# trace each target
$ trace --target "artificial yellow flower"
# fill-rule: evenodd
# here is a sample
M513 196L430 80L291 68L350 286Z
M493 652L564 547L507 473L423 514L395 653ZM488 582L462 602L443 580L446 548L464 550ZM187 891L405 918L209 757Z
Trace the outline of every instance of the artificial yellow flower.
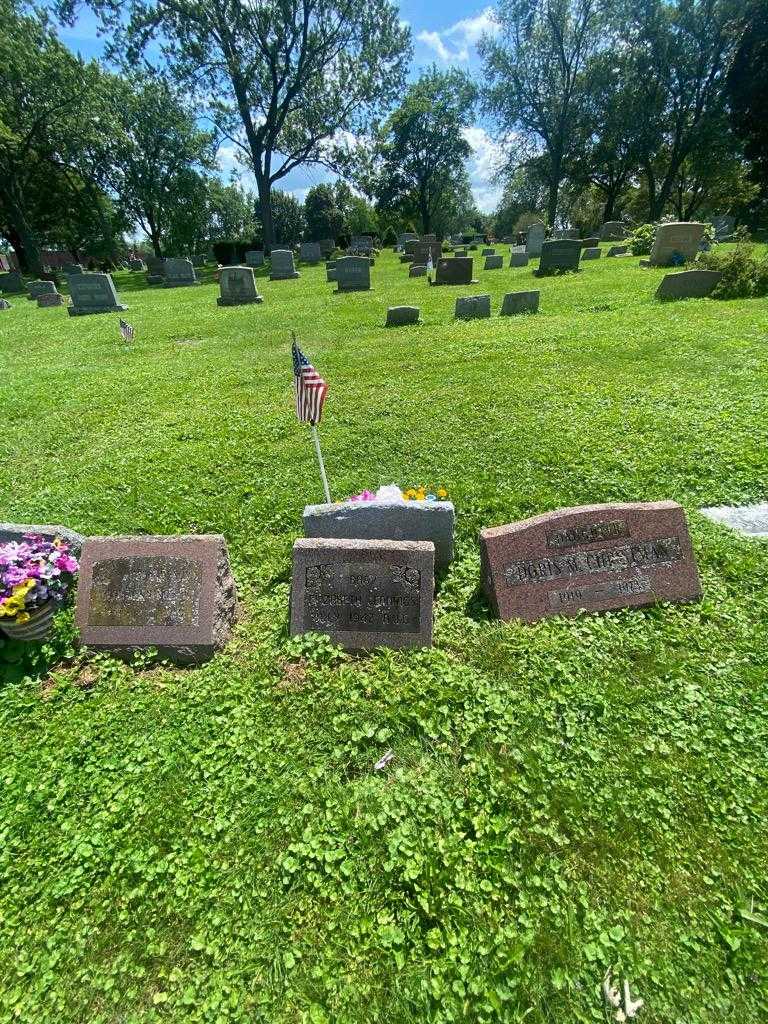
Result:
M20 624L25 623L30 620L30 614L25 611L19 613L16 617L16 622Z
M448 493L446 489L441 486L437 491L438 498L443 499L447 497Z

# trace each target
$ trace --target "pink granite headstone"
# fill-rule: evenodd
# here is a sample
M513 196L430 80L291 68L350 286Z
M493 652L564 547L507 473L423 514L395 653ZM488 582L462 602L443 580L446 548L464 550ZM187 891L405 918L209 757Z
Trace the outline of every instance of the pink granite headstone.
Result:
M646 503L616 503L561 509L508 525L484 530L480 534L483 586L491 604L501 619L535 620L556 615L576 615L580 610L599 611L648 605L660 601L693 601L701 598L701 588L683 507L672 501Z

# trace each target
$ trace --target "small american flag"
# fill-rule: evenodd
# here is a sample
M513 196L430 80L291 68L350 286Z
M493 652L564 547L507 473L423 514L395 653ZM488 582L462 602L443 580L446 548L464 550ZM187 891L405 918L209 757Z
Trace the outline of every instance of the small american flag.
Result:
M121 318L119 321L119 327L122 337L125 342L130 342L134 340L134 328Z
M296 411L299 422L308 422L314 426L320 422L323 406L328 390L328 385L306 358L297 345L294 337L292 349L296 403Z

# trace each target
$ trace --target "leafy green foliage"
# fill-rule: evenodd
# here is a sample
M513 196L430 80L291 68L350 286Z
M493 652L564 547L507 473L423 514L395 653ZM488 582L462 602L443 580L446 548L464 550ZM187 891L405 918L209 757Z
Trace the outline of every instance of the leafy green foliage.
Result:
M627 243L633 255L638 256L651 254L656 228L655 224L647 223L636 227L630 235Z
M754 247L748 243L744 242L724 250L717 249L699 257L699 262L707 268L719 271L724 275L712 293L714 298L727 299L759 297L768 295L768 257L764 254L757 256Z
M116 316L73 318L17 301L0 319L0 396L5 418L0 496L5 517L20 521L62 521L86 533L221 531L228 538L243 612L228 649L199 670L181 670L74 654L67 615L45 661L0 687L0 1018L42 1024L281 1024L605 1022L599 983L609 963L647 1002L638 1020L654 1024L763 1024L768 983L767 883L768 559L764 542L744 540L698 515L699 506L762 499L768 474L766 299L699 300L659 307L653 294L665 271L622 260L595 260L576 275L536 280L532 267L476 274L497 311L505 291L541 288L539 315L454 322L454 291L409 278L393 253L381 252L370 293L333 297L322 267L303 267L300 281L272 282L259 270L263 306L218 310L209 270L200 288L149 291L134 274L114 275L137 335L129 351L119 341ZM433 479L446 483L458 509L457 558L437 591L434 650L349 657L323 637L286 637L291 553L305 503L321 497L311 440L295 420L291 399L290 328L332 385L320 433L335 497L382 482ZM563 505L673 497L687 509L705 594L703 602L527 624L494 622L478 593L477 530ZM393 333L382 326L389 304L420 305L424 326ZM380 772L373 765L391 748L395 758Z

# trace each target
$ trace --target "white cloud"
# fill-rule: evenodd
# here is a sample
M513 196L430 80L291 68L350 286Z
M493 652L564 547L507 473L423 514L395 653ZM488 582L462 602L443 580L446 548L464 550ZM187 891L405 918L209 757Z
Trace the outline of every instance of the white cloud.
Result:
M417 40L421 42L434 51L441 60L446 62L455 61L464 61L468 60L469 54L466 48L453 52L447 48L442 39L440 33L425 30L418 34Z
M486 7L478 15L460 20L441 32L424 30L419 33L416 39L435 52L443 62L467 62L470 57L470 49L474 48L484 34L492 34L499 30L491 7Z
M462 19L445 31L445 35L451 37L458 36L465 44L475 45L484 34L493 34L498 31L498 24L495 19L492 7L487 7L474 17Z
M495 183L495 176L505 159L505 149L491 137L484 128L476 125L462 129L462 135L472 148L472 155L469 159L468 168L473 195L478 206L484 212L492 212L498 204L503 189Z

